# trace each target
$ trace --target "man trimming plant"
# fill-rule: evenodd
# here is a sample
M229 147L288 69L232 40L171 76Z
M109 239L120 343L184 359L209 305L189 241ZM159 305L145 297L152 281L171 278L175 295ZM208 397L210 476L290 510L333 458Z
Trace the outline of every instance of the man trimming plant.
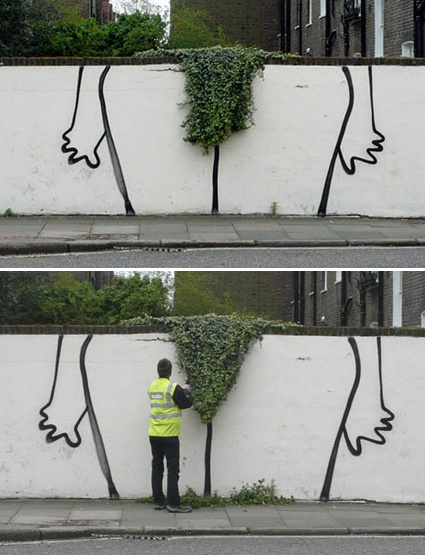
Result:
M148 392L151 407L150 418L149 437L152 453L152 487L155 510L167 509L171 513L184 513L191 512L192 507L181 505L181 501L178 484L180 468L180 446L179 439L182 417L181 410L192 406L193 400L190 390L190 385L187 383L182 387L176 383L170 381L172 370L172 364L170 360L164 358L159 361L157 366L158 378L151 383ZM167 497L165 497L163 490L164 456L167 464Z

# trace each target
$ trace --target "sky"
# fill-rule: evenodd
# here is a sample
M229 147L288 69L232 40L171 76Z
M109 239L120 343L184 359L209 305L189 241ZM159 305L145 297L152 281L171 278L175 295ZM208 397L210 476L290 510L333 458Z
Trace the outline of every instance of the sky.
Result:
M165 8L168 12L169 11L170 5L170 0L150 0L152 5L156 5L163 9ZM122 0L110 0L115 9L120 5L121 1Z

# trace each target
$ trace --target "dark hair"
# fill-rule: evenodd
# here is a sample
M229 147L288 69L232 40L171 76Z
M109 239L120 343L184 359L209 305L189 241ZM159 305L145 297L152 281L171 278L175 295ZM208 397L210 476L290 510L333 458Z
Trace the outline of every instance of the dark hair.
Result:
M172 369L172 365L171 361L166 358L164 358L158 361L157 369L159 377L169 377L171 374Z

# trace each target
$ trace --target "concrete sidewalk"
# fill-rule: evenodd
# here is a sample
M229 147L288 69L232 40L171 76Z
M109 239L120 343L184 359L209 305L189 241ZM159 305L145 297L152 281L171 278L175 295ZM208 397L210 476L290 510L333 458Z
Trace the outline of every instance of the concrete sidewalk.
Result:
M110 250L121 248L175 248L216 247L333 247L356 246L425 246L425 219L397 219L354 217L290 217L207 215L177 216L82 216L0 217L0 255L11 254L56 253Z
M221 508L209 508L195 509L190 514L171 514L166 511L154 511L152 505L138 503L132 500L125 501L57 499L37 500L6 499L0 501L0 541L28 541L98 536L151 537L160 537L182 535L360 535L368 534L389 535L425 535L425 505L333 502L325 503L315 502L299 502L282 506L229 506Z

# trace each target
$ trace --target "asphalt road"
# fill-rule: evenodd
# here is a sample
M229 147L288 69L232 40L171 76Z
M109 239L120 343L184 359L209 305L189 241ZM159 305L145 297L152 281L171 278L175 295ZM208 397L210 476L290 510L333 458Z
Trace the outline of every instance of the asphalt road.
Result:
M52 255L12 256L0 256L0 268L282 268L377 268L382 269L407 268L425 268L425 247L359 247L327 248L292 248L221 248L217 249L201 248L183 250L169 249L120 250L85 253L76 253Z
M193 537L169 538L107 539L109 538L42 542L0 544L0 555L92 555L101 553L103 555L177 555L183 553L187 555L257 555L262 552L271 555L412 555L425 554L425 537L377 537L365 536L363 537Z

